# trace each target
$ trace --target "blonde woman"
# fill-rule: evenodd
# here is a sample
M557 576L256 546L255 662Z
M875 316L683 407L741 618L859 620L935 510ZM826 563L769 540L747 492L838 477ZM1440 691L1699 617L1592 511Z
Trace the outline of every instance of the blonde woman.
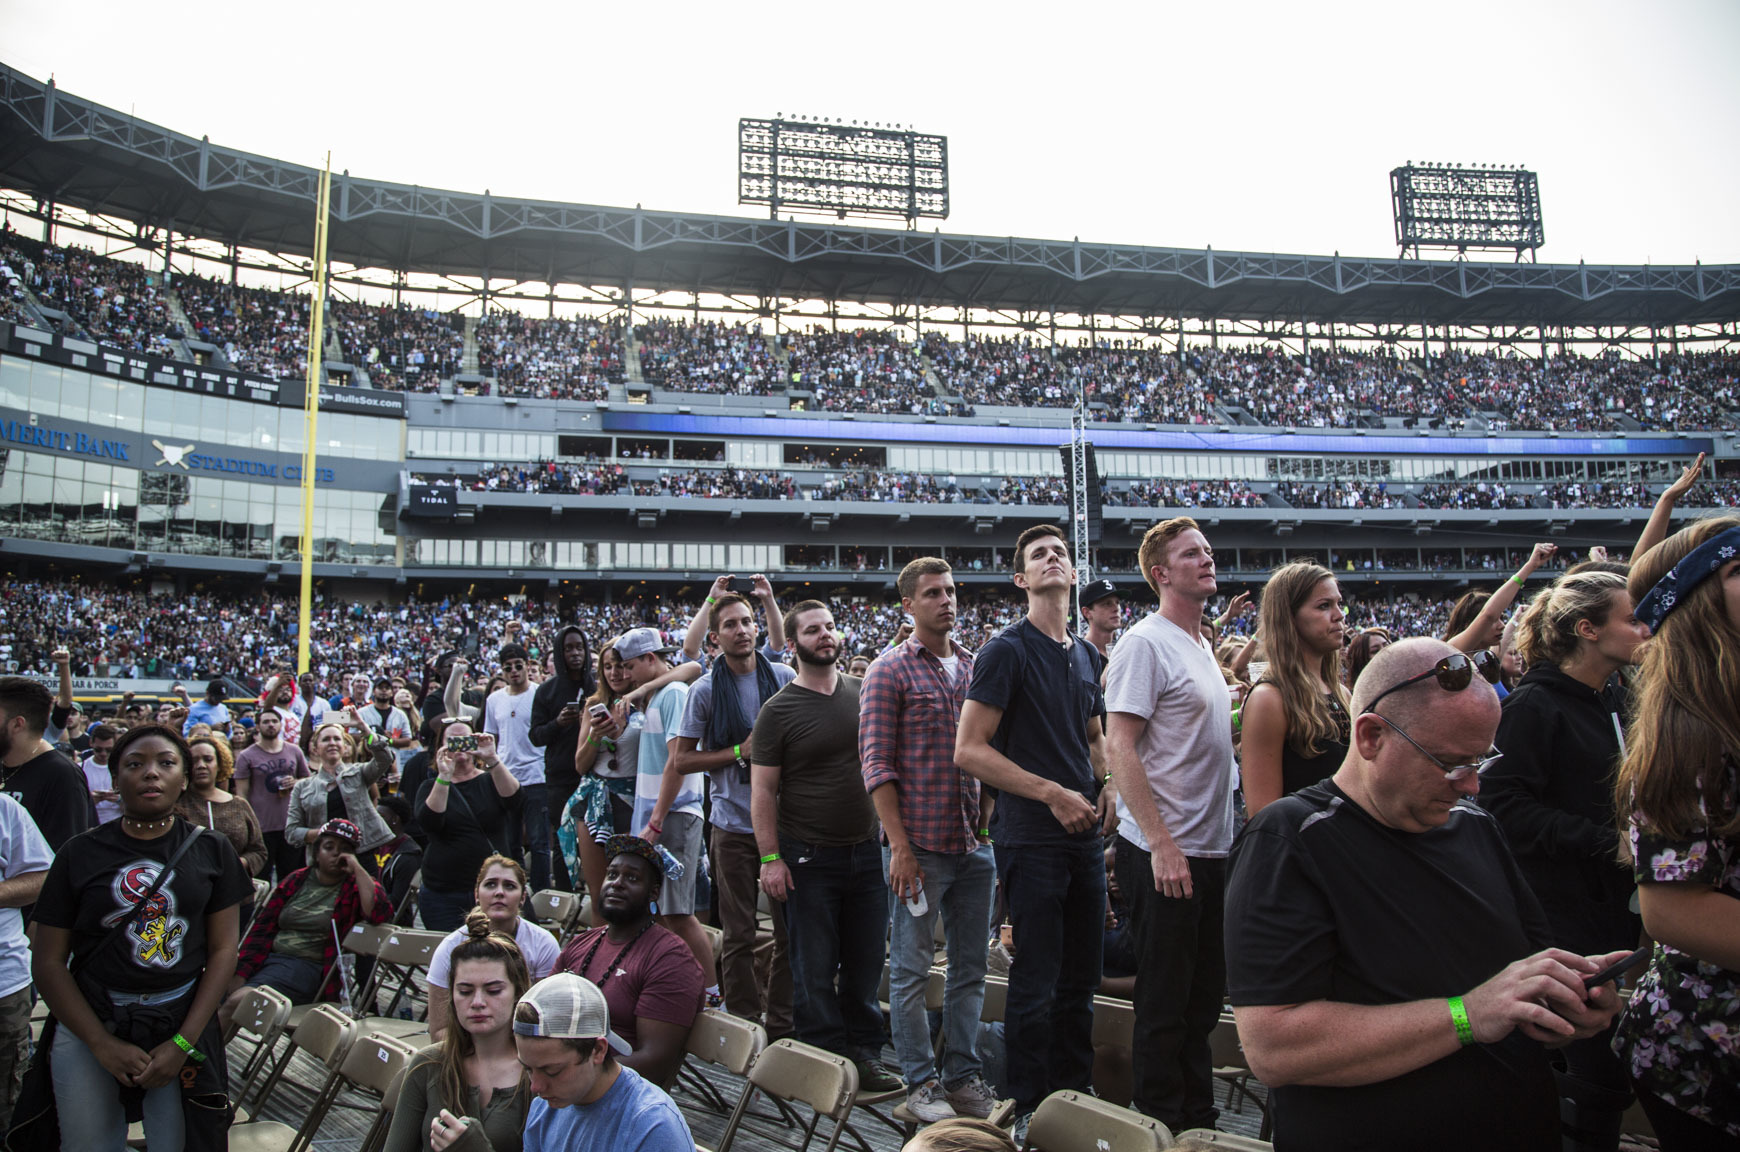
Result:
M1348 748L1348 694L1342 684L1341 659L1345 612L1337 581L1328 569L1310 562L1294 562L1274 570L1264 589L1260 609L1260 627L1270 660L1242 707L1241 771L1246 809L1250 816L1281 797L1321 781L1339 768Z
M316 728L311 739L313 775L297 781L291 793L284 834L287 844L305 844L307 862L312 865L320 828L330 819L344 818L353 822L361 832L360 858L372 864L373 850L393 840L395 836L376 808L373 788L394 769L395 761L390 743L367 728L353 705L344 708L341 719L327 719Z

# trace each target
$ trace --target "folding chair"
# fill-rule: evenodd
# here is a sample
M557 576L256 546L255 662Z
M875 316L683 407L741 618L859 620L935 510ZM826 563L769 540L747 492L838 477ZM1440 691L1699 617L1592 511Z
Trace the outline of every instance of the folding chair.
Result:
M1093 1002L1092 1043L1094 1054L1092 1073L1092 1085L1099 1098L1121 1105L1128 1105L1132 1100L1134 1088L1133 1065L1134 1011L1130 1001L1096 995Z
M361 1027L336 1006L329 1004L314 1005L297 1025L283 1054L276 1063L253 1103L252 1112L256 1117L262 1113L297 1050L305 1051L334 1071L341 1064L361 1034ZM232 1133L254 1126L249 1124L232 1129L231 1149L239 1149ZM324 1095L324 1085L315 1091L316 1102ZM254 1138L271 1139L270 1132L263 1131ZM307 1121L318 1121L312 1113L303 1127L312 1133ZM267 1143L258 1147L272 1148L278 1145ZM323 1119L325 1107L319 1113ZM269 1123L255 1120L254 1124Z
M831 1118L835 1125L822 1152L833 1152L844 1133L857 1093L857 1068L844 1057L785 1038L768 1046L750 1067L745 1088L728 1122L716 1152L729 1152L753 1096L759 1090L781 1104L803 1103L813 1111L809 1123L803 1126L804 1139L796 1152L806 1152L823 1117Z
M347 1086L369 1097L376 1114L359 1147L359 1152L372 1152L384 1138L388 1109L378 1107L413 1059L417 1049L387 1036L370 1035L354 1039L348 1048L325 1059L328 1074L300 1128L292 1130L286 1125L273 1122L257 1122L235 1126L230 1130L230 1152L298 1152L310 1148L321 1124Z
M435 951L447 933L399 928L392 928L384 931L376 947L376 965L370 981L360 996L361 1008L370 1012L370 1019L391 1019L402 998L414 1000L422 998L413 978L418 971L427 971ZM396 981L397 985L384 1014L376 1016L373 1011L378 1008L378 996L388 981ZM398 1021L399 1026L410 1022Z
M729 1115L733 1106L700 1071L698 1065L709 1065L720 1068L738 1078L745 1077L758 1055L767 1045L766 1034L761 1025L716 1009L707 1009L697 1014L689 1032L684 1063L679 1066L676 1082L700 1099L704 1107L721 1115Z
M565 939L572 931L581 914L583 899L579 894L552 889L543 889L532 895L530 902L535 922L548 925L559 940Z
M239 1076L239 1086L234 1095L238 1101L245 1098L255 1078L268 1061L289 1021L293 1008L290 999L278 990L264 986L253 986L245 989L224 1038L226 1050L239 1038L253 1043L248 1059L242 1066Z
M1042 1101L1034 1114L1028 1130L1027 1148L1039 1152L1158 1152L1173 1145L1171 1133L1162 1123L1134 1111L1073 1090L1054 1092Z

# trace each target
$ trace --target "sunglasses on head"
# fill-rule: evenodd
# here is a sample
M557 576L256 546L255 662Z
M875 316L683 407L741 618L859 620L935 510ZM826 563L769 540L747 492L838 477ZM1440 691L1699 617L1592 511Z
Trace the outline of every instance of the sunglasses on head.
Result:
M1502 672L1500 659L1490 651L1482 649L1471 655L1458 652L1445 657L1436 663L1431 669L1396 684L1378 694L1363 711L1361 715L1373 713L1380 702L1389 695L1428 679L1434 679L1444 691L1457 692L1464 690L1471 684L1476 670L1489 683L1497 683Z

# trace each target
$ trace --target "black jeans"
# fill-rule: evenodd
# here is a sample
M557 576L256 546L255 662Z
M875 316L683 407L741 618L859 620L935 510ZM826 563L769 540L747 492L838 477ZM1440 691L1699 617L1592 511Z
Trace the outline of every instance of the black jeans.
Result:
M305 845L286 843L284 830L262 832L262 837L268 851L268 869L262 871L261 879L270 879L275 885L281 883L293 872L304 867L306 863ZM276 872L275 879L271 874L272 870Z
M1218 1113L1214 1100L1210 1039L1225 1000L1226 974L1223 931L1226 860L1189 858L1193 893L1189 899L1167 898L1155 888L1150 854L1120 836L1116 845L1115 865L1119 888L1131 909L1130 925L1139 962L1134 993L1133 1107L1176 1131L1214 1127Z
M780 850L794 882L783 907L793 988L794 1030L798 1040L854 1060L877 1058L887 1040L877 995L887 944L890 894L882 873L881 849L874 838L846 846L817 846L781 837Z
M1106 890L1102 841L1097 838L1046 845L994 846L997 868L1014 937L1014 956L1009 975L1005 1021L1008 1088L1020 1113L1031 1111L1053 1090L1089 1088L1092 1074L1092 1001L1101 979Z

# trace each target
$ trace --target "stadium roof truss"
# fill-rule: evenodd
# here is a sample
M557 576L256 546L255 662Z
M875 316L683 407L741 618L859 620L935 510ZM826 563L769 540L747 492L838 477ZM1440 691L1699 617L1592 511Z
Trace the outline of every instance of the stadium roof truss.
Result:
M615 208L450 191L355 178L334 176L330 252L334 261L401 272L772 299L810 298L920 308L950 307L1014 313L1216 318L1249 322L1660 329L1700 324L1728 329L1740 318L1740 265L1594 266L1264 254L968 235ZM52 204L246 248L303 256L311 253L317 170L210 144L96 104L0 65L0 183Z

